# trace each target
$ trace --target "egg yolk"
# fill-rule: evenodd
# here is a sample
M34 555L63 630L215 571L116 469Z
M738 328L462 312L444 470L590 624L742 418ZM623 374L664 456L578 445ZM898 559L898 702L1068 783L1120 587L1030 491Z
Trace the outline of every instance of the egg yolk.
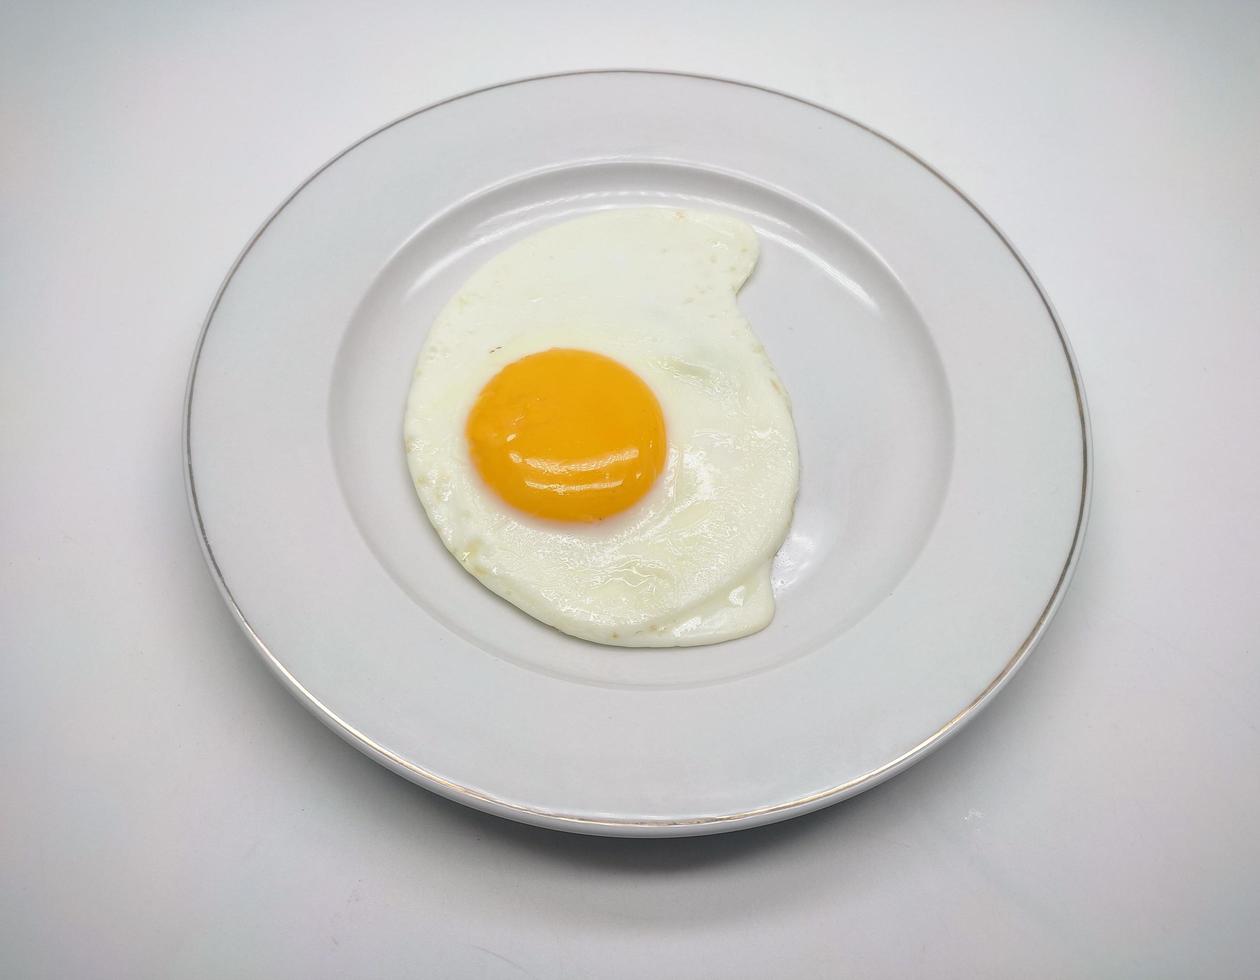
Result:
M625 510L641 499L664 467L666 451L665 426L661 408L651 389L638 375L611 358L584 350L555 348L526 356L504 367L482 389L467 419L466 434L473 463L483 480L506 502L524 512L541 518L577 522L597 521Z

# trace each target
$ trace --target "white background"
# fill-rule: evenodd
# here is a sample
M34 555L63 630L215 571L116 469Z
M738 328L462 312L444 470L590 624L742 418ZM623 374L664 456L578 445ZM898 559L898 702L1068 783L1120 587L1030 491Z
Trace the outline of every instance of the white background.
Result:
M0 4L0 762L0 974L9 977L357 976L560 977L607 976L1253 976L1260 953L1260 612L1260 69L1260 7L1253 4L639 2L632 4L220 3ZM364 133L408 110L463 90L522 75L588 67L660 67L742 78L824 102L882 130L940 168L996 219L1038 273L1075 344L1092 407L1097 470L1092 523L1075 583L1046 639L1016 679L972 726L921 765L861 797L788 824L714 838L652 842L580 838L511 824L435 798L371 762L319 725L270 675L231 621L203 565L184 502L179 435L185 376L202 318L227 267L263 218L321 162Z

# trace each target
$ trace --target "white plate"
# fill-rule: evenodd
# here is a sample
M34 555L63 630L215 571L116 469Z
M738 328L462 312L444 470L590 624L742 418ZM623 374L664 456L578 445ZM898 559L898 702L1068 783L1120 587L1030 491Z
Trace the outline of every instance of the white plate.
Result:
M601 72L546 77L485 89L406 116L353 145L306 181L263 226L232 269L208 317L194 361L185 413L189 495L207 558L225 598L270 666L320 718L376 760L434 791L496 814L559 829L617 835L684 835L748 827L806 812L868 788L920 758L976 713L1028 654L1060 600L1078 553L1088 504L1088 421L1069 345L1029 270L988 219L929 166L866 127L812 104L747 85L669 73ZM662 651L607 648L572 639L534 621L483 588L443 550L411 488L401 446L401 415L415 357L436 312L468 273L507 244L550 223L603 207L698 206L742 216L760 233L763 258L739 300L789 390L799 433L802 488L790 535L776 563L777 618L763 633L719 646Z

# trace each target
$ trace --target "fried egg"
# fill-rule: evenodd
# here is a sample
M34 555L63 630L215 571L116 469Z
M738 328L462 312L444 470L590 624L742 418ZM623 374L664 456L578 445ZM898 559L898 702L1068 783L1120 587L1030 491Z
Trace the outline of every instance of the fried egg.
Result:
M758 260L758 240L749 225L730 216L693 211L641 208L601 211L544 229L500 252L468 279L437 317L418 359L404 417L404 444L409 471L428 518L451 554L481 583L531 616L573 636L605 644L640 647L698 645L736 638L764 628L774 615L770 565L787 532L798 487L797 444L788 399L764 350L736 305L736 295Z

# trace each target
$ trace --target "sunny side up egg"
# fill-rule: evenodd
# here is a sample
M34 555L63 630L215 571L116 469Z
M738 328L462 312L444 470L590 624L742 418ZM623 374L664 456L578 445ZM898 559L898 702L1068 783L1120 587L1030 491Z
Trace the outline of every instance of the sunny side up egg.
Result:
M797 442L788 400L763 348L736 306L736 294L757 263L758 241L750 226L726 215L645 207L603 211L545 229L509 247L474 273L439 315L418 358L403 424L406 458L419 498L447 549L484 585L538 620L586 640L621 646L677 646L713 643L759 631L774 617L770 565L788 530L798 486Z

